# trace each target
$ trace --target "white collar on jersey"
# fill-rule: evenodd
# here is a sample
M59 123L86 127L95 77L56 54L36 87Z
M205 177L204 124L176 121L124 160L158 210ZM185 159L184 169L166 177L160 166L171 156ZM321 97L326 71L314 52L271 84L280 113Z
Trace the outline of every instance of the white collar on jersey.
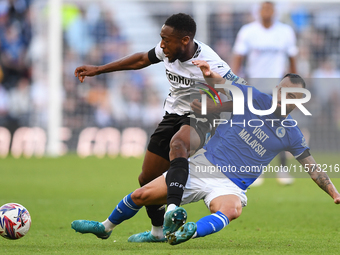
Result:
M194 39L194 43L198 45L196 46L198 46L196 51L192 58L197 58L201 52L201 45L199 44L202 44L198 41Z

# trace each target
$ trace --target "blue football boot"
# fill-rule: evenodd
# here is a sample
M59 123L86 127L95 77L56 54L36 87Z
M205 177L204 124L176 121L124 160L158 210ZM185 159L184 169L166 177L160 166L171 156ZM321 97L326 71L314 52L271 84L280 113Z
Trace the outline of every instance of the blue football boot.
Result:
M163 229L163 233L165 237L171 233L175 232L184 224L185 224L187 218L187 214L185 209L181 207L176 207L175 209L166 213L164 218Z
M141 233L135 234L133 235L128 238L128 242L135 242L139 243L144 242L165 242L168 240L165 237L160 239L159 239L152 235L150 231L146 231Z
M71 227L77 232L84 234L87 233L91 233L95 235L99 238L103 239L107 239L111 235L112 231L108 232L105 231L105 228L103 224L99 222L95 221L81 220L76 220L71 223Z
M184 242L190 239L195 233L197 229L197 227L196 223L192 222L188 222L175 232L168 235L167 237L169 244L174 245L176 245Z

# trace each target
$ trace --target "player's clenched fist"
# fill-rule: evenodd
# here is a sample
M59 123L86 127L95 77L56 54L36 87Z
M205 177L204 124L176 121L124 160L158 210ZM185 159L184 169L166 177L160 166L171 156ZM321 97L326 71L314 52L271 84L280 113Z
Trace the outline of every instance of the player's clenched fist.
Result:
M98 74L98 68L97 66L89 65L85 65L83 66L77 67L74 73L76 78L77 76L80 82L83 82L86 76L90 76L88 77L94 76Z
M340 196L339 196L335 198L334 199L334 203L336 204L340 204Z

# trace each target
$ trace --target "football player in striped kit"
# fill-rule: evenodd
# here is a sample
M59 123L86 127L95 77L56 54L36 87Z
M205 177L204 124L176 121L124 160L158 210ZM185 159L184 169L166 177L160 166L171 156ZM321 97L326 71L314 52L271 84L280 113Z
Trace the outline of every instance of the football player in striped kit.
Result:
M82 83L86 76L94 76L103 73L144 68L152 64L163 62L165 69L165 73L170 83L170 92L164 103L165 115L152 135L143 162L142 172L139 177L139 182L142 187L168 170L166 181L168 188L167 205L167 214L171 215L175 208L179 206L188 176L188 157L204 144L206 135L210 130L211 126L206 118L199 118L194 115L189 105L193 100L201 97L199 88L205 80L201 71L192 62L196 60L204 60L208 62L212 70L229 80L238 80L238 77L233 74L228 64L221 59L209 46L194 39L196 31L196 22L187 14L180 13L173 15L166 20L160 31L161 40L156 46L148 52L137 53L101 66L95 66L87 65L76 68L75 75ZM140 233L130 237L128 241L137 242L149 242L164 241L163 227L164 215L164 205L148 205L146 209L152 223L151 232ZM177 214L179 224L183 215Z

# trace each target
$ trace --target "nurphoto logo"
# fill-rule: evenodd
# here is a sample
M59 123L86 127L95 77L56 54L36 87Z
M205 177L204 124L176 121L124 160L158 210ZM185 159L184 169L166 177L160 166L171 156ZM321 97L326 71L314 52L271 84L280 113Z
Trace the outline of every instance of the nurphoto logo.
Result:
M310 91L304 88L291 88L281 87L281 115L286 115L286 105L291 104L295 105L306 115L312 115L302 104L306 103L311 100L311 95ZM222 88L231 91L233 95L233 115L244 115L244 103L245 101L243 92L237 87L233 85L223 84L216 84L214 88ZM252 87L248 87L248 96L247 101L249 109L252 113L260 116L272 114L276 110L277 106L277 97L278 89L273 87L273 97L272 108L265 110L259 110L254 108L253 104ZM292 99L286 98L286 94L290 92L304 93L305 97L304 98L296 99ZM207 105L206 94L201 94L202 104L201 114L206 116L207 112ZM212 97L211 93L208 94ZM215 103L216 104L215 100L213 99Z
M281 87L281 115L286 116L286 105L295 105L303 114L307 116L313 115L305 108L303 104L309 102L311 98L311 94L310 91L304 88L295 88ZM244 95L241 89L233 85L228 84L216 84L214 88L222 88L226 90L231 92L233 96L233 115L244 115L244 111L245 99ZM277 99L278 88L273 88L272 99L272 105L270 109L264 110L259 110L254 108L253 101L253 87L250 86L247 88L248 92L247 102L250 112L259 116L269 115L275 112L277 108L278 104L278 97ZM201 101L202 105L201 112L202 115L207 115L207 98L206 94L201 94ZM300 93L304 94L304 98L287 98L287 93ZM220 124L224 124L228 123L228 120L222 119L214 119L214 126ZM293 125L282 125L285 127L292 127L297 125L297 121L291 119L288 121L296 123ZM261 122L260 126L264 125L262 121L258 119L254 119L249 122ZM269 119L265 121L272 121L270 122L278 121L278 119ZM212 97L211 93L207 93ZM215 98L213 100L216 105ZM244 125L246 123L238 123ZM253 125L247 123L251 126ZM220 104L221 102L219 97Z

